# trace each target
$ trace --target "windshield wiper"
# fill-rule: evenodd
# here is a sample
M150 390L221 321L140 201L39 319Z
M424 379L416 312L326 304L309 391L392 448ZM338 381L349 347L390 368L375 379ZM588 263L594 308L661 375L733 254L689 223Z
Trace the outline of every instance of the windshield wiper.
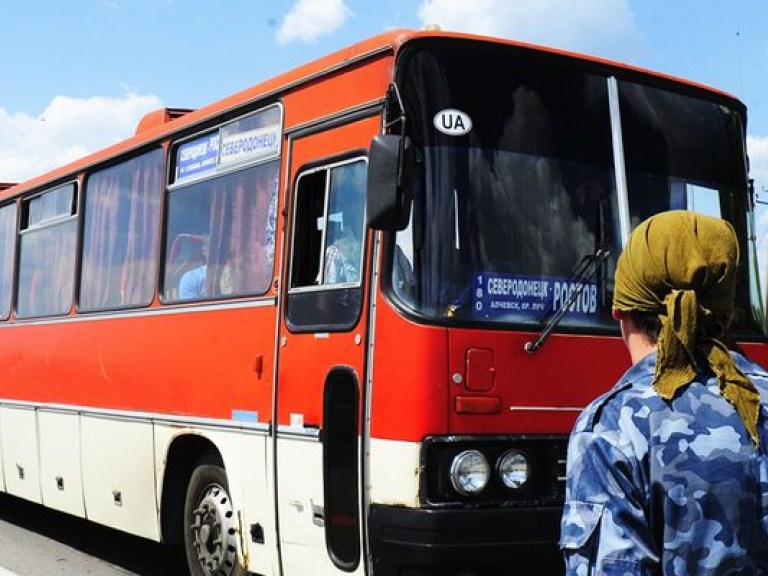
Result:
M536 352L544 343L554 329L577 300L587 283L594 275L609 255L609 250L600 247L594 254L583 257L577 266L572 275L575 285L573 289L569 291L569 295L565 302L549 320L543 330L535 340L527 342L524 346L525 351L532 353Z

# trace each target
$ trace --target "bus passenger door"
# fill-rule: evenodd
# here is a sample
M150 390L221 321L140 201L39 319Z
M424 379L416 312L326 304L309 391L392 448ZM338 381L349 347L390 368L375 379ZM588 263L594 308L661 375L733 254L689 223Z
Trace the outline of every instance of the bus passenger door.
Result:
M361 500L361 430L368 307L369 243L365 224L366 148L380 124L376 116L290 141L291 170L286 259L283 274L283 301L279 341L276 416L276 493L283 574L363 574L366 566L363 560Z

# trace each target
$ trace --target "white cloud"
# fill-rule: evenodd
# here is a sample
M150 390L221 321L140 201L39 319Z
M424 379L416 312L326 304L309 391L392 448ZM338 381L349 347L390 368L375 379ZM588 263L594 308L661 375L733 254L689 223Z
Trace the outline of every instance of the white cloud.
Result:
M285 17L277 33L277 39L279 43L286 44L295 40L310 42L321 36L329 34L341 27L346 20L352 13L343 0L297 0L293 7Z
M157 96L135 94L131 92L119 97L107 97L75 98L64 96L56 96L39 116L23 113L11 114L0 107L0 182L17 182L33 177L133 135L140 119L147 112L162 106L161 100Z
M561 0L423 0L417 12L423 25L436 24L446 30L461 31L507 38L606 56L617 59L635 59L645 49L645 42L635 22L627 0L582 0L565 2Z

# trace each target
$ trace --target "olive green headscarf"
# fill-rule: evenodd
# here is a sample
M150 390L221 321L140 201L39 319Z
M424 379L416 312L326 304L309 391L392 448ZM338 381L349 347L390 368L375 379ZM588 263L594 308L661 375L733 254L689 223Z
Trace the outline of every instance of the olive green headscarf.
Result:
M737 238L731 225L723 220L685 211L669 211L649 218L633 231L617 263L613 308L624 312L637 311L658 314L661 324L657 347L657 359L653 387L663 399L670 399L696 376L696 358L705 359L718 379L720 392L736 409L754 443L758 444L757 428L759 408L759 393L751 382L736 366L726 347L720 340L733 310L735 290L735 274L739 256Z

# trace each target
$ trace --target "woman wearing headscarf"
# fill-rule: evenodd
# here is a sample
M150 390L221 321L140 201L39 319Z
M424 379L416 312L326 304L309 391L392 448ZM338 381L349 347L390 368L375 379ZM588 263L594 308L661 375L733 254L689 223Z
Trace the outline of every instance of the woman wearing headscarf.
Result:
M733 228L723 220L683 211L672 211L653 216L634 229L617 263L613 308L633 364L612 390L589 405L576 422L568 448L566 495L560 542L569 575L768 575L768 426L765 401L768 397L768 373L739 354L728 350L722 341L733 313L738 246Z

